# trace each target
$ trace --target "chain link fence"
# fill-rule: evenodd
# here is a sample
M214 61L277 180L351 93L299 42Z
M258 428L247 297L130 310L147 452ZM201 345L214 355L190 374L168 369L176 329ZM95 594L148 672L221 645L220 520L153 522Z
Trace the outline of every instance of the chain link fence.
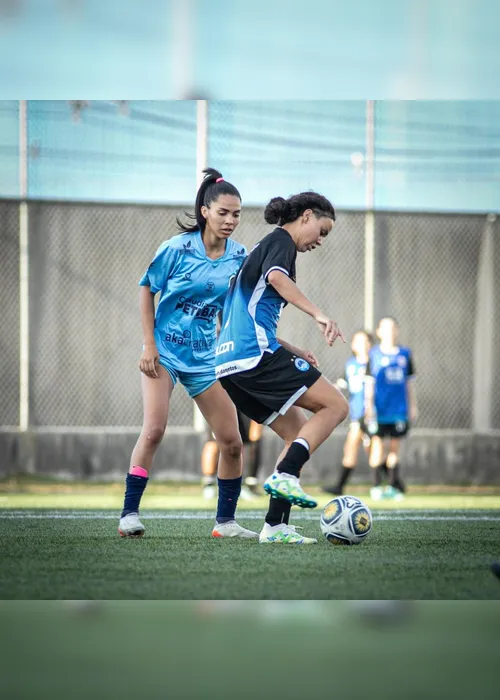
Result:
M20 344L19 307L19 204L12 202L0 202L0 293L1 305L0 316L2 320L0 331L0 425L14 426L19 424L19 348Z
M138 364L142 343L138 303L138 282L159 244L174 232L177 209L133 206L95 206L91 205L32 203L30 207L30 285L32 301L30 311L31 402L30 411L32 425L69 426L139 426L142 421L142 405ZM170 420L171 425L192 425L193 404L181 387L174 391Z
M474 323L476 309L475 287L478 271L479 254L486 217L401 214L381 214L376 216L376 319L386 315L394 315L400 323L400 341L413 349L418 380L417 386L420 414L418 426L429 428L471 428L472 418Z
M176 233L175 219L185 208L144 206L29 202L30 307L30 421L33 426L139 426L143 418L138 365L141 348L141 334L138 307L138 281L159 244ZM390 314L399 320L401 331L400 341L413 349L417 369L420 415L417 427L443 429L471 428L474 369L474 318L483 311L478 305L476 287L486 223L486 216L376 213L375 318ZM338 222L320 251L298 255L297 282L306 294L337 321L348 338L363 325L364 291L364 213L339 212ZM18 246L19 204L0 202L0 280L4 323L0 331L0 346L2 351L0 425L17 425L19 413L19 250ZM314 351L326 376L334 381L341 374L351 346L338 343L329 349L311 319L290 306L283 311L279 333L284 339ZM235 238L250 248L272 228L264 222L262 208L245 207ZM494 224L493 284L495 303L493 323L495 348L500 340L500 264L499 223ZM169 425L193 425L193 403L179 384L174 392ZM492 427L500 428L500 353L494 353L492 379Z

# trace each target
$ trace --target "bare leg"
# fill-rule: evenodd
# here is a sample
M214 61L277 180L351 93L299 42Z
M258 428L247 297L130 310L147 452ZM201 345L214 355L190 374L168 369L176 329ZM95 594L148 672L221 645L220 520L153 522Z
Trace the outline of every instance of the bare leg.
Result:
M167 424L170 399L173 389L173 383L169 373L160 364L157 368L158 378L151 378L141 373L141 380L144 416L142 430L131 456L130 467L139 466L149 471L151 468L154 455L164 435Z
M232 479L242 476L242 443L238 427L236 409L229 396L220 384L216 382L206 391L199 395L194 399L210 427L216 439L220 452L218 475L221 479Z

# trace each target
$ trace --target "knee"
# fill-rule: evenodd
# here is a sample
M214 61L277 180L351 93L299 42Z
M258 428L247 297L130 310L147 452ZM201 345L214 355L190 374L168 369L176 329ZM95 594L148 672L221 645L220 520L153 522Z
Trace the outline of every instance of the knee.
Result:
M234 460L239 458L242 453L243 446L241 438L239 435L235 435L219 441L219 448L222 454L228 459Z
M320 402L315 405L310 407L309 409L316 413L321 410L326 410L331 414L337 425L338 425L346 419L349 413L349 403L342 394L338 390L334 390Z
M143 431L143 435L150 446L156 447L160 444L163 438L165 432L166 426L162 425L155 424L147 427Z
M349 404L347 400L346 400L344 396L336 397L333 408L335 412L338 416L338 424L342 423L349 415Z
M341 421L345 420L348 417L349 413L349 404L345 397L342 397L342 401L341 406L342 406L341 411L342 418Z
M390 452L387 457L386 463L388 468L392 468L395 467L398 461L398 454L394 452Z

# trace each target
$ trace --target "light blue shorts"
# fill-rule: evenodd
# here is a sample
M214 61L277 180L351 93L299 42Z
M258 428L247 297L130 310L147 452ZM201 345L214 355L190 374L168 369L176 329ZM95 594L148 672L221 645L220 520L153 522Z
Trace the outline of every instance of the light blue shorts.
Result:
M205 368L198 372L189 372L181 371L175 368L170 361L160 354L159 364L168 372L172 380L174 387L178 379L189 394L190 398L194 398L209 389L216 382L215 367L209 370Z

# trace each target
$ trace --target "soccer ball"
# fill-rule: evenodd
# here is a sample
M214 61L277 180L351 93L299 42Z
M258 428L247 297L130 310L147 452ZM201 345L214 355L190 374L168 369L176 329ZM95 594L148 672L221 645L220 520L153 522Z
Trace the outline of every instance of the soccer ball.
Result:
M372 515L367 506L358 498L351 496L341 496L335 498L328 503L323 510L320 521L321 531L329 542L333 544L344 545L358 544L365 540L372 528Z

